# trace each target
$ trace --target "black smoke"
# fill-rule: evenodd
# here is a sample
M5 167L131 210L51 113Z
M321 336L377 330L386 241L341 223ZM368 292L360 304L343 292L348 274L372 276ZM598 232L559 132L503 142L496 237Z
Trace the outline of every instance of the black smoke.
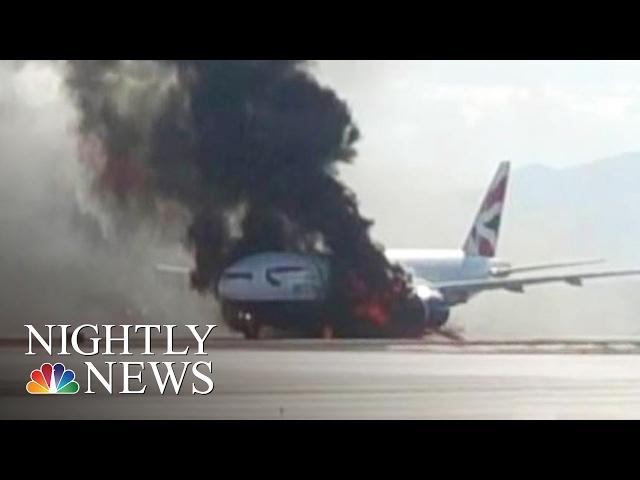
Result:
M361 215L355 195L338 178L337 165L353 161L360 133L346 104L330 89L316 82L306 61L225 61L74 61L67 64L67 84L80 113L80 131L84 147L84 157L94 172L94 190L110 205L132 212L132 219L141 213L160 217L170 211L182 210L188 217L187 241L194 251L195 267L191 277L193 287L201 291L214 290L222 270L237 258L252 252L275 250L324 253L330 256L335 282L333 301L351 311L350 305L395 290L407 296L408 288L402 271L387 261L381 248L368 235L372 222Z

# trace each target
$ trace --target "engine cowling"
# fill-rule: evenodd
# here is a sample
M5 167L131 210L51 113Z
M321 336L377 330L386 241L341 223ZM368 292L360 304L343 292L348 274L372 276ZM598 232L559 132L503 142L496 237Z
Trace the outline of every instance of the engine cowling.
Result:
M422 302L425 318L425 324L427 328L440 328L445 325L449 318L450 312L450 306L444 299L441 293L426 286L419 286L416 290Z

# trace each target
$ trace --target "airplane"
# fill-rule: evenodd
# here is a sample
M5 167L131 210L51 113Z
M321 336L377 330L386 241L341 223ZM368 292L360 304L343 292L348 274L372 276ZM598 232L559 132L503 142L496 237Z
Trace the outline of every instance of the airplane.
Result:
M510 170L510 162L501 162L486 194L461 249L449 250L417 249L386 249L385 254L390 262L399 264L411 275L413 287L422 304L423 328L420 333L439 333L450 336L443 328L449 319L451 308L464 303L481 292L493 290L524 292L525 287L549 283L563 283L581 287L583 280L640 275L640 269L595 271L575 273L557 273L544 275L519 277L514 274L544 270L588 265L600 263L603 259L585 259L514 266L509 262L496 256L497 247ZM328 260L324 256L289 252L265 252L243 257L224 271L218 284L218 295L221 300L223 315L231 327L241 332L248 338L259 338L263 326L293 331L305 335L309 333L301 326L306 322L317 325L318 317L309 319L310 312L319 311L318 306L328 295L330 272ZM159 264L156 269L165 273L188 273L189 269ZM333 331L322 329L322 337L333 336Z

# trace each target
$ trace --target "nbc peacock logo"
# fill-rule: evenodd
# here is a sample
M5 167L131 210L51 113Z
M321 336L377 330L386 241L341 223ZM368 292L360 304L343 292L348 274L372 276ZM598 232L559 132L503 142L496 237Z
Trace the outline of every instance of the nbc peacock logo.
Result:
M57 363L53 366L49 363L43 363L41 367L32 371L30 376L31 380L26 385L27 392L31 394L76 394L79 390L79 385L75 380L75 374L73 370L67 370L62 363Z

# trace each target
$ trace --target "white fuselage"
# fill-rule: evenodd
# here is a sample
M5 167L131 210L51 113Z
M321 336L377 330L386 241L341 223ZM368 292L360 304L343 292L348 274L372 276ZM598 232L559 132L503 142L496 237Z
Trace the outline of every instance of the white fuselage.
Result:
M222 298L233 301L258 302L308 301L320 300L325 297L329 275L327 259L318 256L283 252L266 252L243 258L225 270L219 283L219 292ZM478 256L468 256L461 250L393 249L384 252L391 263L398 263L411 274L413 282L420 292L425 292L425 288L435 291L437 283L490 278L495 268L509 265L496 259ZM466 294L460 297L448 297L444 300L453 305L465 301L471 296ZM422 296L428 296L432 294L427 292Z
M450 249L386 249L385 254L391 262L398 263L411 273L415 281L431 283L465 280L470 280L490 278L495 268L508 266L508 263L498 259L479 256L466 256L462 250Z

